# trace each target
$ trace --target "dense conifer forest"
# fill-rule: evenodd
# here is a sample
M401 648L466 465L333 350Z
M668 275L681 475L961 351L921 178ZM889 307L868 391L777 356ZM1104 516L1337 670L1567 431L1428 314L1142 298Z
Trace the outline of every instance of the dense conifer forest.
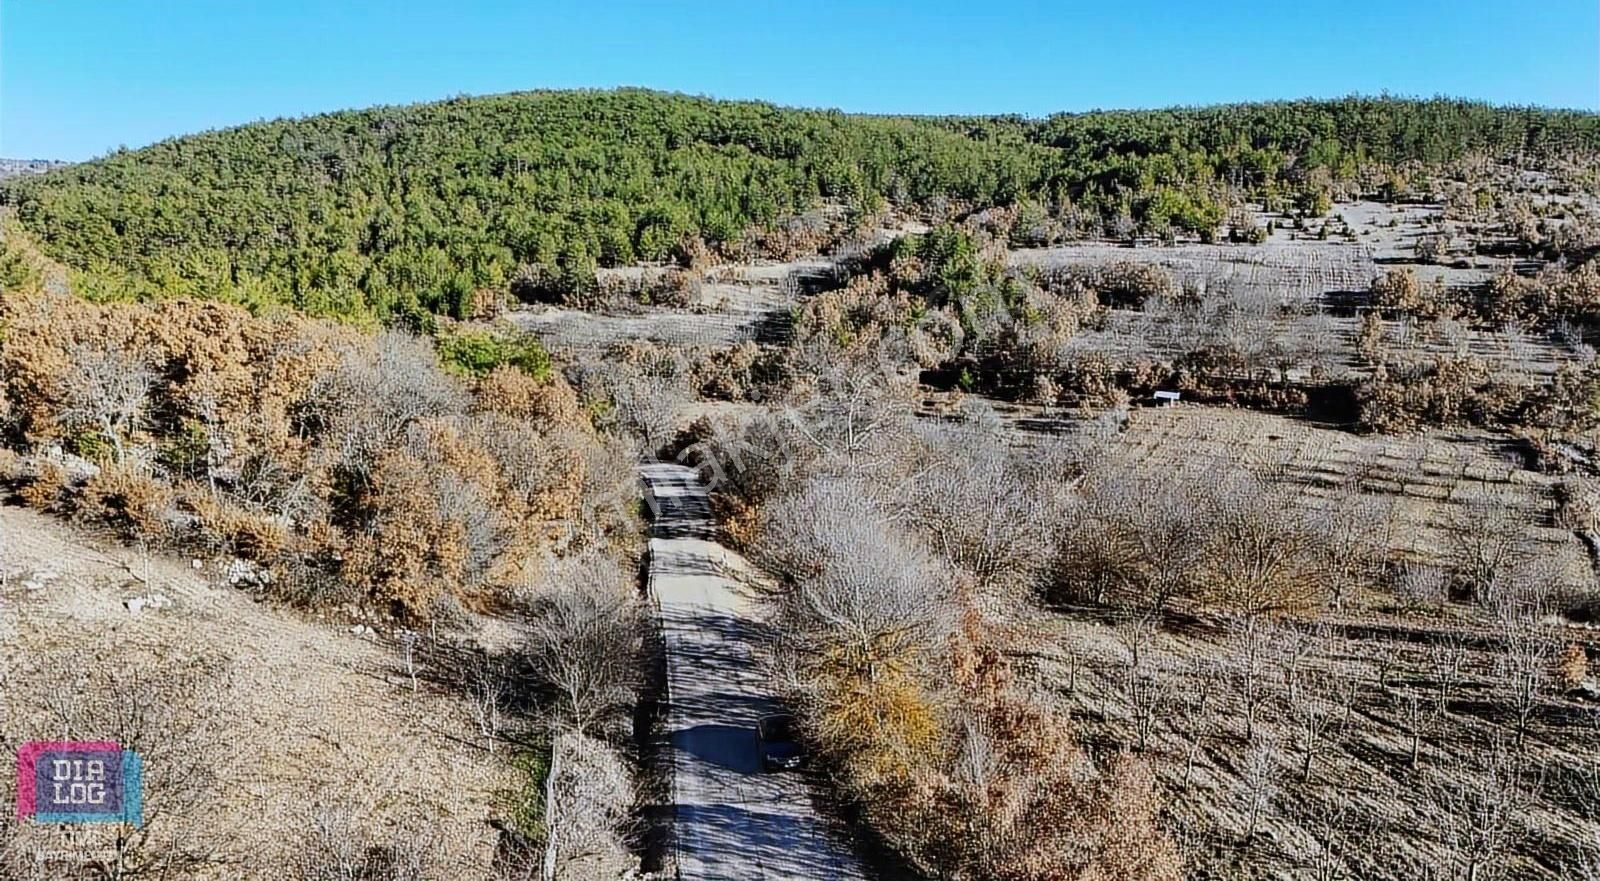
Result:
M197 296L261 307L287 304L312 315L418 323L431 314L469 316L479 291L504 291L519 271L540 271L582 286L597 266L690 259L697 252L731 251L751 235L826 201L862 218L888 205L945 216L964 209L1012 205L1090 236L1100 229L1211 237L1240 198L1315 205L1333 185L1381 188L1410 165L1442 163L1469 151L1522 158L1587 153L1600 147L1600 116L1576 112L1498 107L1466 101L1365 98L1057 115L1046 118L865 116L636 90L515 93L262 122L180 138L0 185L0 199L48 254L81 271L78 289L97 299Z

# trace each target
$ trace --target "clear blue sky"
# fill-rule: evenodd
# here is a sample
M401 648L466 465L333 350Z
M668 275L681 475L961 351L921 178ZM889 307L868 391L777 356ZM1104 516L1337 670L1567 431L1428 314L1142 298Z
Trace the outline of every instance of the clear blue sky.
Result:
M343 108L534 88L627 85L872 112L1045 114L1054 111L1347 94L1454 95L1504 102L1600 109L1600 3L1595 0L1311 0L1104 0L1092 3L935 0L849 3L830 0L552 3L481 0L323 0L0 0L0 156L77 159L203 129Z

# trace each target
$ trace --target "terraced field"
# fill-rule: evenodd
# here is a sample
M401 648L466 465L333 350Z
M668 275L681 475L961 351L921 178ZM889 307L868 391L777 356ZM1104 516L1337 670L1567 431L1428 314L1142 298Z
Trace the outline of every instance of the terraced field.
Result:
M1098 265L1125 260L1161 265L1180 281L1211 291L1228 289L1240 294L1272 297L1285 302L1316 302L1329 293L1364 291L1381 272L1370 247L1356 243L1274 240L1262 245L1216 245L1190 244L1133 248L1103 243L1064 245L1050 248L1017 250L1010 257L1014 265L1046 268L1076 264Z
M1385 516L1392 549L1419 561L1436 561L1448 542L1447 532L1463 517L1467 506L1485 501L1534 526L1540 546L1572 579L1592 578L1586 547L1570 530L1557 526L1557 487L1561 479L1526 470L1507 437L1477 430L1437 430L1411 436L1374 436L1358 435L1294 419L1249 411L1180 405L1176 407L1134 410L1127 426L1107 452L1110 465L1140 473L1169 473L1200 481L1223 465L1239 466L1296 489L1296 498L1307 507L1323 503L1337 488L1350 487L1377 501Z
M832 265L823 259L722 267L712 270L691 303L686 308L642 307L625 312L607 314L553 306L536 306L511 311L508 318L520 327L536 334L552 348L582 350L602 349L620 340L641 339L679 347L725 347L748 341L780 343L788 339L790 312L799 299L796 277L820 272Z

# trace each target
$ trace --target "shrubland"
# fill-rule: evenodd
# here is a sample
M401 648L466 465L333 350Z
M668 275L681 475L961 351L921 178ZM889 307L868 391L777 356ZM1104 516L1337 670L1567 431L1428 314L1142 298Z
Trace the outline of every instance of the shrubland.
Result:
M1107 454L1118 423L1024 446L979 402L936 422L912 417L917 388L904 369L905 302L888 273L862 274L811 302L789 362L811 379L784 399L785 408L734 428L704 421L683 440L712 482L725 536L780 579L771 599L775 667L837 792L902 860L933 876L999 878L1182 877L1210 871L1265 878L1279 867L1404 878L1405 867L1476 873L1540 860L1566 868L1600 856L1569 833L1569 775L1587 759L1575 733L1594 715L1584 639L1564 623L1593 604L1592 584L1554 564L1522 512L1487 501L1460 505L1440 529L1449 540L1424 558L1377 483L1332 481L1259 462L1215 461L1129 467ZM1452 813L1468 802L1492 808L1496 855L1482 856ZM1547 815L1565 818L1547 848L1529 830ZM850 333L805 333L807 318L821 316ZM1430 689L1454 650L1456 678ZM1365 833L1383 848L1366 854L1352 843ZM1401 793L1370 774L1413 780Z
M7 455L6 486L23 500L147 543L235 555L256 565L261 586L280 596L312 607L354 601L404 617L426 618L449 604L484 604L514 584L535 554L616 541L628 532L632 488L625 442L595 431L573 390L535 342L492 332L445 334L435 343L394 330L373 335L296 316L258 317L236 306L180 300L148 305L90 303L61 294L6 292L0 370Z
M1078 472L1080 458L1070 449L1032 458L1016 456L979 430L943 429L913 420L909 386L860 348L817 353L812 385L792 400L795 410L755 418L739 428L702 424L691 454L716 474L725 527L781 585L772 598L773 656L779 680L802 715L805 731L843 796L904 861L938 878L1181 878L1181 860L1159 824L1160 803L1148 768L1122 755L1095 755L1074 738L1074 726L1018 657L1032 643L1027 613L1059 515L1070 502L1065 482Z

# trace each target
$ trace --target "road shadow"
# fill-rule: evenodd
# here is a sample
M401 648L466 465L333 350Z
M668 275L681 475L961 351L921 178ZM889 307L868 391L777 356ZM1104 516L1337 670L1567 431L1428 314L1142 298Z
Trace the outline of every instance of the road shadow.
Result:
M751 727L723 724L702 724L674 732L672 738L674 747L708 764L741 774L755 774L763 771L758 756L755 732Z

